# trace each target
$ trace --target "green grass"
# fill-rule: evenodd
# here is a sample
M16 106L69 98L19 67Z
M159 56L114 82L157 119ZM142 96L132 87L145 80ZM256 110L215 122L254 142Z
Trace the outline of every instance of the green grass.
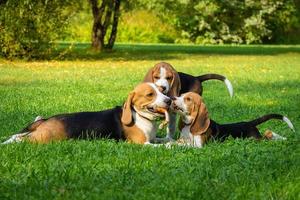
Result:
M88 44L78 44L69 52L54 55L51 61L46 60L28 62L20 60L14 61L0 60L0 140L2 141L39 115L48 116L58 113L105 109L122 104L130 90L141 81L148 68L161 60L169 62L178 70L196 75L211 72L226 75L233 85L235 94L231 100L225 87L221 82L211 81L204 83L203 97L208 107L211 118L221 123L252 119L266 113L280 113L288 116L295 125L296 133L291 132L283 122L273 120L259 126L262 133L268 128L288 138L287 141L268 141L256 142L252 140L234 140L230 139L223 143L212 142L201 149L191 149L177 147L168 149L162 147L156 148L104 140L86 141L73 140L41 145L23 143L0 146L0 199L300 199L300 144L299 140L300 116L300 46L218 46L160 45L117 45L113 52L97 54L87 49Z

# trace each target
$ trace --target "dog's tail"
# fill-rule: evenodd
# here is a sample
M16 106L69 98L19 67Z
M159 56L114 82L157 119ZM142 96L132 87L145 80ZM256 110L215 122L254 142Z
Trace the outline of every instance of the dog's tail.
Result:
M276 119L281 120L287 123L287 124L292 131L295 132L294 126L293 125L291 121L286 117L282 115L278 114L268 114L263 116L248 122L249 123L253 126L256 126L267 121L271 119Z
M231 83L225 76L217 74L205 74L197 77L200 82L203 82L209 80L219 80L224 82L227 88L231 98L233 95L233 88Z
M43 119L41 116L37 116L34 121L22 130L16 134L13 135L7 140L0 144L7 144L12 143L19 142L23 141L24 137L28 136L29 134L35 130L36 130L36 128L42 124L46 119Z

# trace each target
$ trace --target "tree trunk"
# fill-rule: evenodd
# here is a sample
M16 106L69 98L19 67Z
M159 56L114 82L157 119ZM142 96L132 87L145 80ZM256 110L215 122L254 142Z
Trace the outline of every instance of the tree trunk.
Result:
M120 13L120 0L116 0L114 1L115 3L114 12L112 28L109 40L107 46L108 49L112 49L114 45L116 38L117 34L117 30L118 24Z
M116 38L118 22L120 14L120 1L122 0L102 0L100 7L98 7L98 0L89 0L92 9L93 17L92 39L92 48L97 51L102 51L106 48L111 50L113 46ZM109 26L111 26L111 31L109 39L106 45L105 42L105 37L107 33Z
M101 23L101 19L105 8L105 0L103 0L100 7L98 9L98 0L89 0L89 3L90 1L93 16L93 20L92 37L92 48L97 51L102 51L104 48L104 38L105 34L103 37L103 27Z
M102 51L104 48L104 39L101 28L101 24L100 24L96 22L95 23L95 18L94 21L92 32L92 48L97 51Z

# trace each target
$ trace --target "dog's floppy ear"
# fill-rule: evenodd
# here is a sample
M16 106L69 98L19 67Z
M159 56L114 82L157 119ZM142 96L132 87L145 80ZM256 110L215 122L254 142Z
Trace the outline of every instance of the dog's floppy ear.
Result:
M150 68L149 70L145 76L143 82L149 82L153 83L154 79L153 81L153 75L154 67Z
M192 112L191 115L193 118L192 124L190 130L191 133L195 135L197 135L202 134L206 132L210 124L210 121L207 108L202 100L199 101L201 102L195 103L194 102L194 107Z
M131 106L132 100L134 96L134 92L131 92L128 96L126 101L123 106L123 110L121 118L122 123L126 125L129 125L132 121L132 117Z
M179 74L173 69L172 68L173 77L170 87L170 92L169 90L168 96L173 97L179 96L179 93L181 89L181 84Z

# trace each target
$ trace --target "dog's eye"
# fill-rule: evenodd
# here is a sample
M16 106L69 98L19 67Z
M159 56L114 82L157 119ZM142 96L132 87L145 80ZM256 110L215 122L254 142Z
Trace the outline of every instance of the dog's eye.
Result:
M154 76L154 79L159 79L161 77L158 76Z
M171 80L173 78L171 77L166 77L167 80Z
M153 93L149 93L145 96L150 97L151 97L155 94Z
M190 99L192 98L188 97L186 99L188 102L192 100Z

